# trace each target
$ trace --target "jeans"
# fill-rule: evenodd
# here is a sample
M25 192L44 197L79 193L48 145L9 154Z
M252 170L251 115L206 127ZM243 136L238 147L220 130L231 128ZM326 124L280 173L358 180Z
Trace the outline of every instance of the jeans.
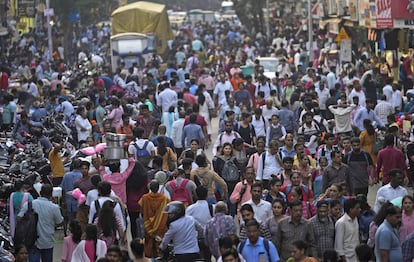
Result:
M29 251L29 262L41 262L39 261L46 262L53 262L53 248L47 249L39 249L35 246L33 246Z

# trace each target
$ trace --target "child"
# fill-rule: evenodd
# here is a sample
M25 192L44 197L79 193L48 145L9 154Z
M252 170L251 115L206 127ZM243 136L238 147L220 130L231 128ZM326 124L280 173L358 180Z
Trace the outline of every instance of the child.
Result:
M322 192L322 176L325 169L328 165L328 160L325 156L321 156L319 159L319 168L313 170L315 171L312 172L311 179L312 187L315 199L317 199Z
M272 140L278 140L279 144L279 146L283 146L284 139L286 134L287 133L285 128L279 123L279 116L275 114L276 115L272 115L271 120L271 124L268 128L266 133L267 135L266 140L266 144L269 145L269 142Z
M82 233L81 227L79 221L77 220L72 220L69 225L69 229L71 233L69 236L64 237L64 239L62 247L62 252L61 256L62 262L68 262L72 261L72 255L79 242L81 241Z
M265 95L263 91L259 91L257 95L256 102L256 108L260 108L260 107L265 105L266 104L266 100L264 98Z
M268 202L273 203L273 200L277 198L282 199L286 204L286 195L282 192L280 192L280 189L283 183L282 182L278 177L273 177L269 184L269 188L270 187L268 192L264 197L263 199Z
M93 137L96 143L101 143L102 141L102 133L98 124L96 124L92 126L92 131Z
M315 208L313 204L307 201L303 201L302 191L300 187L293 187L291 193L291 202L294 201L298 201L298 200L302 202L302 217L305 219L309 219L315 215L316 213ZM288 209L287 211L287 215L289 215Z

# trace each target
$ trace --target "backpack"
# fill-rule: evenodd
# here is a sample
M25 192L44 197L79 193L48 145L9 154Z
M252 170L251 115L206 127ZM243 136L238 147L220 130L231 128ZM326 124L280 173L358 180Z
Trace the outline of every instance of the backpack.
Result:
M323 120L325 119L321 118L319 122L314 119L313 120L313 121L317 126L319 129L319 131L323 132L327 132L327 130L324 124L323 125Z
M263 239L263 243L268 257L268 260L269 262L273 260L271 260L270 252L269 241L265 239ZM239 254L242 254L243 249L246 243L246 239L245 241L242 241L239 246L238 249L237 248Z
M225 160L223 157L222 160L225 161L223 168L221 171L221 177L226 181L234 182L239 180L240 174L239 169L234 161L234 157L233 157L228 160Z
M35 243L38 237L37 233L37 229L38 215L34 210L32 206L32 201L28 201L28 208L26 212L19 222L18 220L16 227L13 241L15 246L23 244L28 248L32 247Z
M184 203L185 204L189 205L192 203L190 195L187 189L186 190L186 186L189 181L188 179L183 179L179 187L178 188L175 180L174 180L170 183L172 190L173 190L171 198L172 201L179 201Z
M141 148L138 146L136 142L132 143L136 149L136 157L138 161L146 167L147 167L151 159L151 155L146 149L149 142L148 139Z

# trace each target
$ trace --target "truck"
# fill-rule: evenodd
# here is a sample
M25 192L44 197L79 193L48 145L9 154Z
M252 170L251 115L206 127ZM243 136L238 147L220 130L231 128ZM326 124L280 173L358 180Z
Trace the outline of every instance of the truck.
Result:
M111 48L111 57L112 69L114 72L121 60L129 67L135 62L139 64L142 62L142 56L149 53L155 52L162 56L168 53L168 41L173 40L174 36L169 20L166 7L165 5L143 1L139 1L117 8L111 15L112 19Z

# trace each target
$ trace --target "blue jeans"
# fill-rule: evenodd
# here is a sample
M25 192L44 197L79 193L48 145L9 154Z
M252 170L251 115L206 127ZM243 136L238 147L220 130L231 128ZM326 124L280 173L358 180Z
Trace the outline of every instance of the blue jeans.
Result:
M53 248L47 249L39 249L35 246L33 246L29 251L29 262L40 262L41 259L42 261L43 262L53 262Z

